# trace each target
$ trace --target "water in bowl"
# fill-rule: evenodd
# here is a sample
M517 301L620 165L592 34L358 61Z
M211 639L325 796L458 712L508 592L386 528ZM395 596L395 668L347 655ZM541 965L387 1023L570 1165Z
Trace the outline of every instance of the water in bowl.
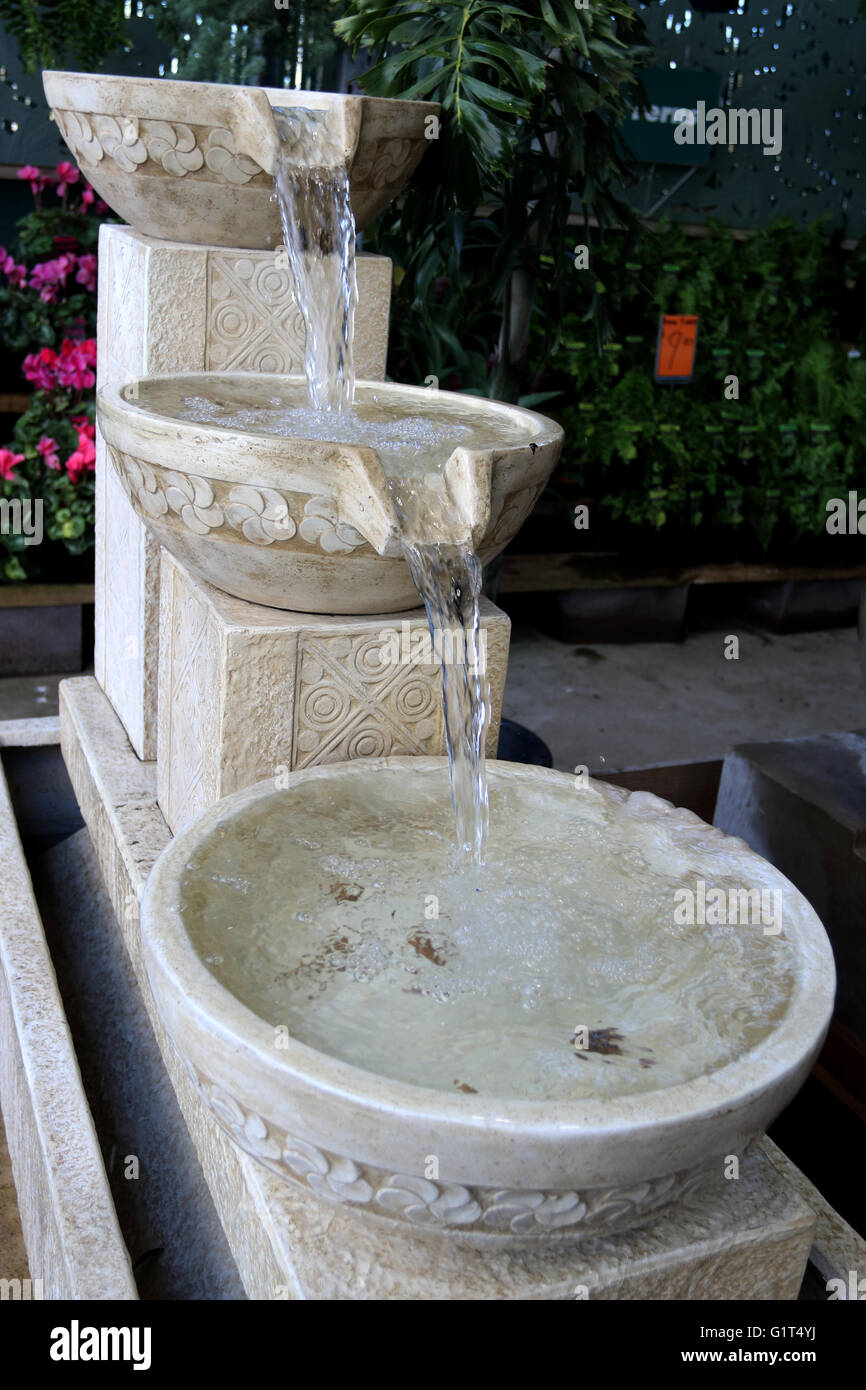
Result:
M760 921L729 925L677 925L674 892L705 874L711 887L740 888L721 873L708 874L700 852L681 847L654 822L623 815L611 790L559 780L535 785L494 765L490 771L491 824L486 865L453 868L445 771L372 768L306 782L295 791L275 792L218 826L187 868L180 898L185 927L209 971L260 1017L308 1046L376 1074L456 1094L543 1100L619 1097L665 1088L717 1070L760 1043L784 1016L793 987L796 946L784 935L765 934Z

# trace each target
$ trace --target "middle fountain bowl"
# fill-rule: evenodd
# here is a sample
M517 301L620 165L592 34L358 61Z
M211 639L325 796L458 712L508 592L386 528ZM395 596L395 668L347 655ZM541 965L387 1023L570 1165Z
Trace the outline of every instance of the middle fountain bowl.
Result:
M199 373L140 379L121 386L105 386L98 394L98 420L114 468L134 509L160 543L198 577L234 597L281 609L339 615L390 613L417 607L420 601L401 550L394 505L379 456L371 447L222 426L178 417L183 399L202 399L216 418L223 408L254 411L268 403L300 407L307 403L305 378L253 373ZM456 393L381 382L356 382L355 404L395 405L442 419L454 414L480 428L490 445L456 447L443 474L482 564L506 547L530 513L558 460L564 432L553 420L519 407Z

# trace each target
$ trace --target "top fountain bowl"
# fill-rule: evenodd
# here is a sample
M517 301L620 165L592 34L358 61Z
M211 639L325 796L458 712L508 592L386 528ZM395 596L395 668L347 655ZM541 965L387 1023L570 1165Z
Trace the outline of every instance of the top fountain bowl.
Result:
M61 133L82 173L114 212L142 234L178 242L267 250L281 243L280 219L272 184L281 142L270 111L272 107L309 109L324 113L332 137L343 149L350 172L351 202L357 226L362 229L401 191L424 155L438 104L270 88L55 71L43 72L44 93Z

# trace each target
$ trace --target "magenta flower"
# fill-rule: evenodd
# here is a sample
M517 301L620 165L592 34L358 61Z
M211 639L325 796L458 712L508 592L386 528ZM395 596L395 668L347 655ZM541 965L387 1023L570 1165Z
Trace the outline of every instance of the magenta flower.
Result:
M43 435L37 444L37 452L41 455L44 466L53 470L59 470L61 466L58 450L58 446L56 442L53 438Z
M0 268L7 276L12 286L21 286L26 283L27 275L27 266L16 264L13 257L6 252L4 248L0 247Z
M24 458L24 454L15 454L9 449L5 447L0 449L0 477L6 480L13 480L13 470L18 463L22 462Z
M95 200L95 195L91 186L85 180L81 192L81 198L82 210L86 210Z
M83 285L88 291L95 292L97 285L97 257L93 254L88 254L78 257L78 268L75 278L76 282Z
M56 376L57 352L46 346L37 353L29 354L24 360L22 368L23 376L40 390L52 391L57 383Z
M80 178L80 173L77 167L73 164L69 162L62 162L57 165L56 171L58 179L57 188L58 196L63 197L68 187L78 182Z
M61 344L61 351L56 366L57 381L61 386L70 387L80 391L88 389L95 385L95 375L96 345L93 339L77 342L67 339Z
M72 253L65 253L59 257L36 265L31 272L30 287L39 291L41 301L48 303L56 302L61 288L65 288L68 276L76 267L77 259Z
M18 170L18 178L29 182L33 195L38 196L47 185L49 181L46 176L42 175L39 169L35 166L30 165L26 165Z

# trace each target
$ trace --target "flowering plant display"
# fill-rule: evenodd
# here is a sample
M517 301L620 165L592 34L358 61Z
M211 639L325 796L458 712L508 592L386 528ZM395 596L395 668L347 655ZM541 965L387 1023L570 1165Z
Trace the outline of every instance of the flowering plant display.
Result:
M32 389L29 406L19 417L8 441L0 446L0 499L7 499L0 536L0 582L86 577L86 553L93 547L94 510L97 238L100 218L108 211L73 164L62 161L50 175L29 164L18 171L18 177L30 185L35 209L20 220L15 249L0 248L0 327L6 351L5 390L14 391L24 380ZM20 526L21 506L31 518L38 508L39 528ZM69 556L82 557L77 564Z

